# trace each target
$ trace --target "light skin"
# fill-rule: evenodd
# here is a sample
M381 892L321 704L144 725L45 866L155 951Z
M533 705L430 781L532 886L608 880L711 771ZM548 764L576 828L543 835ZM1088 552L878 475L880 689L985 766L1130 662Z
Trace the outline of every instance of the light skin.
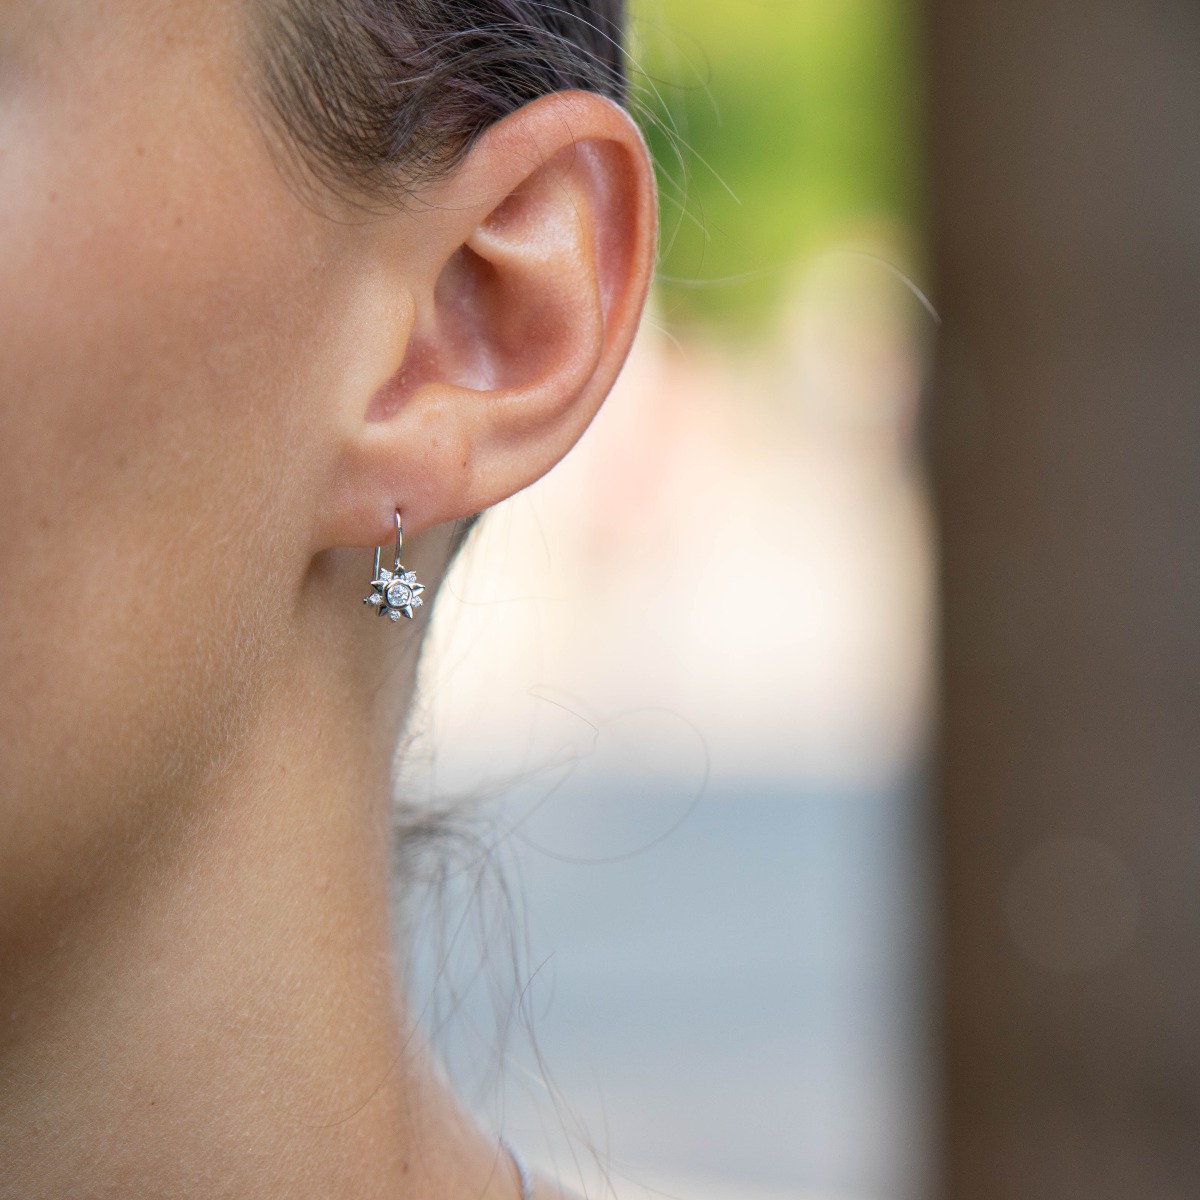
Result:
M363 608L374 545L390 543L397 508L404 514L407 562L436 594L455 520L499 502L545 474L585 431L627 356L643 306L655 255L653 175L645 144L627 115L601 96L565 91L534 102L486 130L461 168L404 209L365 214L297 186L252 105L242 0L0 0L0 724L0 1198L166 1197L511 1199L519 1193L513 1169L437 1078L398 992L386 911L392 754L408 705L424 609L398 627Z

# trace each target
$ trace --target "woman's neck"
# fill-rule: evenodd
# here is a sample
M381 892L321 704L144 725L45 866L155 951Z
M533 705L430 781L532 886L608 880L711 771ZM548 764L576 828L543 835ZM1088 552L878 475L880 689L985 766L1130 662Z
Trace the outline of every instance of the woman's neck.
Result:
M80 871L78 889L3 932L0 955L0 1197L33 1200L108 1196L193 1198L464 1197L510 1200L517 1193L511 1166L465 1116L438 1078L396 995L388 915L388 763L362 741L355 712L329 705L306 713L294 694L287 706L265 705L286 719L262 723L232 766L208 779L201 794L162 800L143 828L128 832L123 860L114 870Z

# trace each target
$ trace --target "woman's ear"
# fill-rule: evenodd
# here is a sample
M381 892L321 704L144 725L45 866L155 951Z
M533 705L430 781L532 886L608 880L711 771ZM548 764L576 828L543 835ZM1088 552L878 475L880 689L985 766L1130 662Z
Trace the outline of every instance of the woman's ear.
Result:
M402 213L387 217L379 241L390 302L389 328L363 331L396 359L383 385L354 399L355 412L343 414L335 486L326 511L329 545L366 546L385 543L398 508L410 533L461 518L501 501L539 478L564 456L589 424L617 377L635 336L653 271L656 243L654 174L646 143L627 112L595 92L567 91L540 97L485 130L451 178L426 191Z

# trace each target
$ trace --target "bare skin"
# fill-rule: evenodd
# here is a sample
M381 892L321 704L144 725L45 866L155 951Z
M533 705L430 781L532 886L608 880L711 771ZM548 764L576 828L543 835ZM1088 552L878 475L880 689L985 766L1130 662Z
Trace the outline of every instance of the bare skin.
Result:
M391 755L408 706L421 624L371 619L363 605L373 545L389 543L396 509L405 515L406 560L436 593L454 520L498 502L544 474L579 438L610 388L631 346L653 267L654 204L651 162L637 128L615 104L579 91L544 97L486 131L462 169L407 210L369 217L308 201L285 175L252 106L242 0L0 0L0 736L0 1198L63 1197L513 1199L516 1174L438 1080L397 992L386 911Z

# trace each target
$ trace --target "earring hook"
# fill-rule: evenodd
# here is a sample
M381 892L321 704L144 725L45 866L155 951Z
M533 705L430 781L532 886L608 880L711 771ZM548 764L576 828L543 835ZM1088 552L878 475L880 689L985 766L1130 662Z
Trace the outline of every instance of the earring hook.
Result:
M394 568L390 571L381 568L382 546L375 547L373 577L371 585L373 592L364 598L363 603L375 608L382 615L387 615L393 622L398 621L401 615L413 619L413 608L423 605L421 597L424 587L417 579L414 572L404 570L400 558L403 542L402 518L398 509L395 514L396 526L396 544Z
M395 515L396 527L396 540L395 559L393 573L399 573L401 564L401 553L403 542L403 534L401 513L397 510ZM375 579L380 578L381 554L382 547L377 546L375 551L373 573Z

